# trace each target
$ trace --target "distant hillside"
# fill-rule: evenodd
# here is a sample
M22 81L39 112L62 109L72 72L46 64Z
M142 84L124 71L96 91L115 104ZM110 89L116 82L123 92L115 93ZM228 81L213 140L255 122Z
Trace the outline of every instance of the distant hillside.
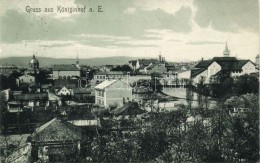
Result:
M112 65L120 65L127 64L128 62L128 61L136 59L136 58L131 57L120 56L116 57L109 57L99 58L81 59L79 60L82 65L94 66L107 65L107 64ZM1 58L0 61L0 65L15 65L19 67L28 67L30 61L32 57L10 57L8 58ZM43 57L37 57L38 61L39 59L40 67L48 67L55 64L73 64L76 62L76 58L70 59L51 58Z

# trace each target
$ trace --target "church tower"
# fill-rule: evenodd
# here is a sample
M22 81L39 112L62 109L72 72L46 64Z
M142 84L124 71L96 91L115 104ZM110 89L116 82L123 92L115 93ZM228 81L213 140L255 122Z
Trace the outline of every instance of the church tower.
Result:
M226 42L225 50L223 52L224 57L229 57L230 55L230 49L229 51L228 46Z
M76 66L79 70L80 68L78 55L77 53Z

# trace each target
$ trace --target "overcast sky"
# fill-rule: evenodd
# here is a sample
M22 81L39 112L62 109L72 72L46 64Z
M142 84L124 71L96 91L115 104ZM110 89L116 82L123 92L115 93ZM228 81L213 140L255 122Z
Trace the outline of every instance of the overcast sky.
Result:
M78 55L81 58L89 58L107 56L116 56L149 57L156 57L161 53L168 61L183 61L198 60L202 58L207 59L216 56L222 56L226 41L232 56L254 60L259 50L259 18L258 9L259 5L257 0L40 0L0 0L0 57L17 56L31 56L34 52L38 56L61 58L74 58ZM84 6L93 8L95 12L79 13L57 13L57 6L71 7ZM41 8L42 12L38 13L27 13L25 9L27 5L33 8ZM54 13L47 13L43 12L44 8L54 8ZM98 5L102 6L103 13L97 11Z

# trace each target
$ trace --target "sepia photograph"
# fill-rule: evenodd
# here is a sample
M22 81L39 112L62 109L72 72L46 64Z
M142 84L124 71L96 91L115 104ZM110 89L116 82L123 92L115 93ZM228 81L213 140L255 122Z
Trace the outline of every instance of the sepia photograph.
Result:
M253 0L55 0L0 0L0 163L83 163L87 162L108 163L148 162L152 163L185 162L194 163L205 162L209 163L214 162L222 163L229 162L259 162L259 46L259 0Z

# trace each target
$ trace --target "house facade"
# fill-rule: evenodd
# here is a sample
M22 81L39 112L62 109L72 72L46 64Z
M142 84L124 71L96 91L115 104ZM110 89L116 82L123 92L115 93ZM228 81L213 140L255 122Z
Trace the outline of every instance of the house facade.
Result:
M54 65L52 70L53 72L51 76L54 79L61 79L59 78L66 79L71 78L77 76L75 77L80 77L80 70L79 66L78 66L74 64L64 64L62 65Z
M191 70L191 79L192 77L194 83L196 84L202 81L206 84L210 82L210 78L218 73L223 72L227 72L228 74L229 72L232 77L239 76L256 72L256 67L254 63L252 61L248 60L240 60L234 57L214 57L213 59L209 60L203 60L196 65L195 69Z
M71 95L71 90L65 87L62 87L57 93L57 95L63 96L67 96Z
M125 83L120 80L106 80L95 87L95 103L102 106L106 107L113 106L123 106L124 103L128 101L132 101L132 89L129 85Z
M0 74L10 74L14 71L18 70L19 69L15 66L13 65L0 65Z
M99 83L109 79L118 79L126 77L127 73L126 72L118 71L112 71L108 72L98 72L94 74L93 81L95 83Z
M28 84L35 83L35 77L31 75L25 74L23 75L19 77L18 76L17 83L18 87L21 83L27 83Z
M140 67L139 60L131 60L130 62L129 60L129 65L132 69L133 70L135 71L139 69Z

